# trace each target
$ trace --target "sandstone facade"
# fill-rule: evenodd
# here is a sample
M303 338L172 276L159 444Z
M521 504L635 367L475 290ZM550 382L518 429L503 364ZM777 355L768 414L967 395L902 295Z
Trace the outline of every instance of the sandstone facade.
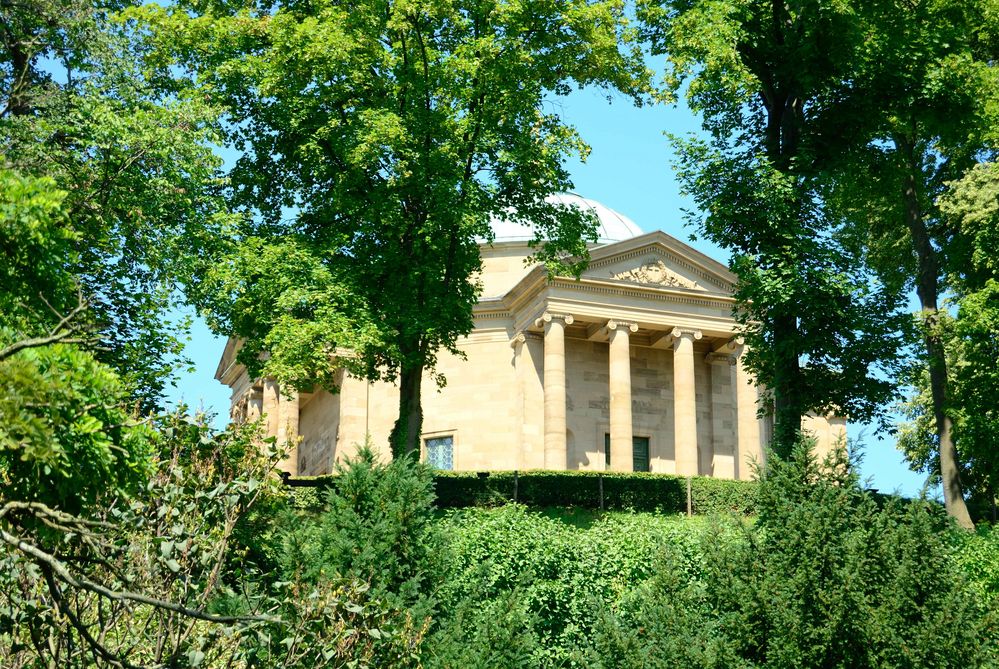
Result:
M746 479L771 432L770 420L758 418L758 392L741 363L744 352L732 314L734 277L724 266L663 232L634 235L619 233L621 240L594 247L589 266L579 280L560 277L550 281L542 267L524 265L530 250L522 238L483 246L482 298L475 307L475 330L459 344L467 359L443 354L438 368L448 382L440 389L428 377L423 384L423 456L437 466L462 470L521 470L534 469L633 470ZM216 376L232 388L233 420L265 418L266 431L282 440L299 436L298 447L283 467L294 475L329 473L335 461L353 453L369 433L375 446L388 454L387 439L397 412L398 388L386 383L370 383L343 374L337 396L323 391L283 396L271 380L251 380L234 358L238 343L229 341ZM817 436L819 449L825 451L845 436L845 419L813 416L802 423Z

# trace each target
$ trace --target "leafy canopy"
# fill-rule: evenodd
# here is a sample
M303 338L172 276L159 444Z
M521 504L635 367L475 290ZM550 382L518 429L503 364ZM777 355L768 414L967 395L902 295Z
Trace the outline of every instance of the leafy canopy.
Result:
M827 208L824 175L843 146L834 139L849 126L850 109L840 104L844 87L856 76L869 28L862 2L813 2L763 3L750 0L698 1L642 0L638 8L654 53L666 55L666 84L672 95L685 86L689 106L700 115L709 140L673 138L679 155L678 177L703 214L692 213L689 218L706 236L733 253L731 265L738 276L738 313L749 349L745 359L775 404L777 455L788 456L805 413L834 411L861 421L883 416L886 403L896 395L890 379L897 352L896 331L901 322L899 297L883 289L856 256L836 242L837 222Z
M53 239L75 240L57 257L62 271L72 274L75 285L67 289L44 282L17 287L27 299L39 302L39 293L62 314L75 306L78 286L89 306L87 317L106 346L94 354L118 370L133 394L148 408L156 404L181 349L181 324L163 315L176 302L176 286L190 277L185 257L208 242L205 232L224 211L214 194L219 161L210 147L220 141L214 129L215 111L202 100L162 90L139 69L146 46L141 35L116 17L127 2L30 0L5 7L0 57L0 168L26 177L51 179L63 195L64 217ZM34 311L52 316L48 308Z
M601 85L641 97L647 76L620 0L569 2L410 0L351 3L323 0L310 3L179 4L171 8L149 6L131 14L148 24L161 46L161 64L185 68L197 90L224 106L228 144L242 152L231 173L230 201L249 214L229 245L197 270L204 281L192 293L216 330L245 340L239 359L254 373L275 373L301 386L316 383L332 388L331 366L359 367L370 377L419 379L424 368L433 369L439 349L457 353L455 341L472 329L472 307L478 294L479 242L491 238L490 216L532 223L537 237L536 257L554 267L580 268L596 223L584 212L551 204L545 196L571 187L564 160L588 152L578 133L561 119L551 101L577 85ZM404 381L403 401L418 401L418 386ZM328 363L309 358L308 347L321 350ZM255 282L270 281L275 287L257 292Z

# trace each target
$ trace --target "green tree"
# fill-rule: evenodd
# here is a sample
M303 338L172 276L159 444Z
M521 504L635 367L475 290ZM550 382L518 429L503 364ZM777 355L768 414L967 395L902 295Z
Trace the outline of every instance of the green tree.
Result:
M884 283L895 291L915 291L921 305L918 326L921 342L920 364L926 367L932 419L934 460L938 462L948 512L963 526L972 526L964 501L950 405L954 388L948 388L948 357L941 297L948 288L948 263L966 264L951 224L943 217L936 201L945 191L947 182L959 178L994 141L994 121L999 81L992 66L990 19L983 3L954 0L874 4L866 9L870 16L870 37L864 49L864 67L859 69L842 101L852 128L834 172L833 206L847 223L844 238L862 253Z
M999 292L999 171L996 163L985 163L972 168L939 199L939 207L955 233L946 262L948 282L955 292L958 309L953 328L953 344L959 363L953 371L954 389L950 404L957 416L956 440L960 454L970 461L970 468L980 491L994 509L999 483L999 411L995 399L999 394Z
M701 115L710 141L674 140L680 154L678 176L705 215L693 219L709 238L733 252L732 266L738 277L739 316L749 343L748 363L772 397L775 420L775 454L789 456L805 413L835 411L863 421L879 416L896 391L883 370L890 371L897 352L895 333L899 322L898 297L884 291L832 236L836 226L824 201L822 174L837 150L835 135L849 124L835 104L841 87L852 78L868 32L859 3L802 1L765 3L752 0L700 1L644 0L639 6L654 53L667 55L666 85L673 93L686 84L689 106Z
M232 172L232 202L253 214L223 259L241 255L240 246L292 247L309 268L292 278L276 253L261 253L261 259L275 258L244 273L227 261L210 258L195 298L207 311L214 330L245 340L241 358L252 374L276 370L301 387L318 381L332 389L324 364L308 370L269 314L279 313L306 325L330 364L399 382L399 416L390 438L395 455L418 449L422 412L420 400L423 372L432 372L440 349L457 353L456 340L472 329L472 307L478 293L479 239L489 239L491 215L532 223L537 239L536 256L554 267L579 268L594 237L594 221L581 211L550 204L545 197L570 187L565 158L588 150L576 133L547 104L576 85L609 86L639 97L646 74L621 0L540 3L523 0L449 3L432 0L376 0L355 4L324 0L313 3L180 3L173 8L146 7L143 15L164 45L179 56L175 64L191 69L199 89L225 107L229 144L243 151ZM336 315L322 314L310 296L332 291L353 295L357 304L336 303ZM287 287L262 304L234 299L266 280ZM382 337L366 336L374 326Z
M999 267L995 261L999 250L999 202L999 178L994 162L974 166L961 179L949 183L946 191L935 202L938 225L946 236L942 247L943 281L953 293L951 313L941 311L934 333L947 351L948 390L946 408L948 419L953 421L953 441L960 459L963 487L975 498L994 509L999 479L999 460L995 456L999 443L999 419L995 399L999 389L999 354L995 333L999 324ZM907 405L909 422L902 428L900 445L914 466L927 471L940 471L937 460L943 456L935 430L936 406L929 374L924 371L915 382L917 392Z
M63 314L48 301L76 293L73 274L68 270L77 234L66 224L65 193L54 188L52 180L28 178L0 170L0 245L5 257L0 284L0 467L1 499L43 503L75 514L92 505L101 493L134 491L149 472L152 434L125 406L126 389L114 371L96 360L80 346L94 343L94 335L85 328L86 303L82 302Z
M221 210L212 195L219 160L212 154L214 112L204 102L157 88L138 70L144 48L141 37L113 13L129 3L115 0L32 0L4 4L0 20L0 169L14 171L25 177L48 178L62 191L64 215L58 237L72 242L57 257L50 253L40 259L59 263L71 274L89 308L78 319L88 321L102 342L93 355L115 367L136 399L148 407L156 403L182 346L179 327L164 315L177 300L176 281L185 278L183 256L208 240L203 233ZM54 313L66 313L76 305L77 289L40 284L19 287L18 297L48 329L59 319Z

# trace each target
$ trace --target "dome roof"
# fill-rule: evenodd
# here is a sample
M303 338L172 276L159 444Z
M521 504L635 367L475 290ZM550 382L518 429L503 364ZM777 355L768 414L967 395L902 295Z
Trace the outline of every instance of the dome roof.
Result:
M597 229L597 244L607 244L632 238L643 234L642 230L629 218L595 200L588 199L574 193L560 193L547 197L546 201L589 210L595 214L598 222ZM531 226L510 221L505 221L494 217L491 222L495 242L530 241L535 236Z

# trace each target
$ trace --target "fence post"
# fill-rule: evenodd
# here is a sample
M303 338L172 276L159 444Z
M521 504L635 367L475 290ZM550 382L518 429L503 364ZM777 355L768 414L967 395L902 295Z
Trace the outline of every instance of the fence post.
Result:
M603 479L603 475L601 472L598 476L599 498L599 507L602 512L604 509L604 498Z
M688 475L686 483L687 510L688 517L692 516L692 488L691 477Z
M516 469L514 472L513 503L517 503L518 501L519 473Z

